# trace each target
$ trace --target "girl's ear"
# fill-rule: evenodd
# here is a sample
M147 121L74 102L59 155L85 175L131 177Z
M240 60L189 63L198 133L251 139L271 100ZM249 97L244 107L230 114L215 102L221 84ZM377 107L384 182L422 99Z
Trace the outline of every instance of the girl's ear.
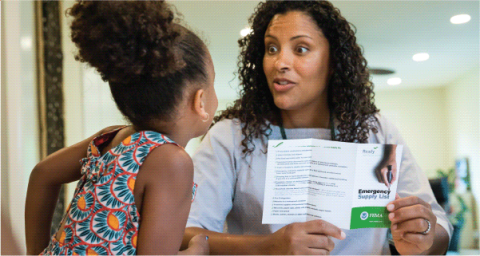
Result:
M204 89L199 89L194 93L193 102L193 109L195 113L199 115L202 119L208 119L208 115L209 115L205 108L205 103L206 97Z

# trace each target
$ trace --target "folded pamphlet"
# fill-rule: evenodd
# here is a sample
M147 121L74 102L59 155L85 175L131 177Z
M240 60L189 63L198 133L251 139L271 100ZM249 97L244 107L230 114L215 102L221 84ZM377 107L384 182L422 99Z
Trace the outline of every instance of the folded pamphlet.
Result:
M373 228L381 228L390 227L386 205L395 199L403 147L402 145L380 144L364 144L340 142L315 139L300 139L296 140L269 140L268 145L267 165L262 224L287 224L295 222L303 222L316 219L322 219L344 229Z

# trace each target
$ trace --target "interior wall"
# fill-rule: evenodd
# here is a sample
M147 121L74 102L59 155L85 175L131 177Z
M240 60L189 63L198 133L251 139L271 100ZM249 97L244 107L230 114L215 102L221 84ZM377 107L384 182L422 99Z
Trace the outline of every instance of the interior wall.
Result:
M67 19L65 15L60 15L61 23L62 44L63 56L63 73L64 113L65 119L64 117L65 146L70 146L86 138L87 137L84 131L85 121L84 123L83 103L84 99L82 81L82 66L79 62L75 60L74 55L77 51L75 46L71 41L70 36L69 19ZM77 182L73 182L66 186L66 192L65 199L68 205L71 201ZM61 8L61 13L63 13L75 3L74 1L62 1Z
M444 87L435 87L433 88L409 89L397 89L376 91L375 102L380 111L384 115L397 126L408 147L410 148L417 162L424 172L430 177L436 176L436 170L440 168L445 169L455 166L453 160L449 155L448 147L447 118L445 114L446 109L445 104L446 96Z
M479 208L480 198L480 187L477 185L480 184L480 87L479 68L477 67L470 71L464 76L448 85L446 88L446 116L448 117L449 139L449 144L452 149L451 159L468 157L470 166L470 176L472 187L472 193L464 196L471 208L471 202L476 201L476 212L474 207L466 215L466 225L462 232L462 237L461 244L462 248L471 248L478 245L479 230L478 223L474 224L474 218L478 222L480 214ZM474 240L475 236L477 240L477 245ZM467 238L471 239L463 239L463 237Z
M468 157L470 161L472 184L480 184L480 102L480 86L479 71L477 67L463 77L452 83L446 87L447 94L446 101L447 108L446 114L449 120L449 128L451 132L450 138L453 150L453 155L455 158L462 157ZM480 196L480 187L473 185L473 190L475 194Z
M29 176L31 171L39 160L39 147L36 76L34 2L30 1L2 1L2 22L9 25L3 27L2 34L3 39L2 48L2 66L4 74L2 81L2 113L2 160L4 155L9 158L5 166L2 161L2 173L7 172L8 180L2 180L2 198L4 189L8 190L7 210L9 214L14 237L20 246L20 252L25 253L24 209Z
M1 173L1 178L2 182L1 187L2 213L2 217L8 217L9 213L8 200L8 185L6 181L8 180L8 171L4 171L8 169L8 153L7 146L8 148L7 137L7 125L6 118L7 114L6 101L7 103L6 94L6 71L5 58L6 54L5 45L5 36L2 32L4 31L5 21L4 8L2 8L3 4L0 4L1 20L1 26L0 30L1 39L0 43L1 47L1 53L0 58L2 58L1 73L0 77L1 85L1 146L0 150L1 156L1 170L3 170Z

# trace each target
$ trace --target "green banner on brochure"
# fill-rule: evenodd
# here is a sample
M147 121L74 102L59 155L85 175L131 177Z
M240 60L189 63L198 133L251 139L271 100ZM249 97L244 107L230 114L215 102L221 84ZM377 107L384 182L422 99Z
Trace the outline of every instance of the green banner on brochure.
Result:
M352 208L351 221L350 229L369 228L389 228L391 224L390 220L388 218L389 211L384 207L355 207L357 208Z

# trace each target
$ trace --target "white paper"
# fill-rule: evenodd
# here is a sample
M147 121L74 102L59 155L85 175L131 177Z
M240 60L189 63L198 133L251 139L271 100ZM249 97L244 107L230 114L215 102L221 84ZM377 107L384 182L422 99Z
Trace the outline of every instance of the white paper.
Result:
M379 182L375 175L375 171L384 157L384 148L389 145L373 144L357 144L314 139L302 139L298 140L270 140L268 147L263 219L262 224L288 224L294 222L303 222L315 219L322 219L344 229L367 227L382 227L386 225L383 209L388 203L394 200L399 173L396 174L397 178L390 186L390 193L387 192L388 188L384 183ZM400 170L402 146L397 144L395 157L397 170ZM384 217L380 220L374 218Z

